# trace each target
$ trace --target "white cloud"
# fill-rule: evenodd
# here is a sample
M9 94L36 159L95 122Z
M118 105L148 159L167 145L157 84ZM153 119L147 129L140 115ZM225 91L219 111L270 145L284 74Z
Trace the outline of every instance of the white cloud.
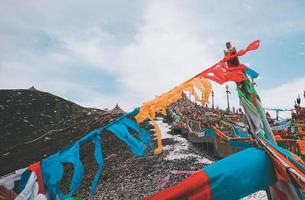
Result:
M215 61L215 57L209 52L210 42L207 40L203 40L198 29L199 19L195 17L186 9L172 2L154 1L147 4L144 11L143 22L131 41L126 45L119 47L106 44L111 36L103 30L96 28L87 31L92 33L90 38L86 38L73 37L73 35L57 34L59 39L62 43L64 48L68 49L79 59L91 64L87 68L94 67L106 71L116 77L116 80L130 93L145 101L170 89L175 85L181 83L187 79L203 70L202 66L207 66ZM139 106L133 103L129 107Z
M123 48L119 55L116 64L120 69L118 76L124 85L128 87L133 91L147 99L166 91L175 85L181 83L204 69L200 66L206 66L215 59L208 50L208 46L207 41L203 41L198 34L197 30L197 19L192 17L192 15L182 8L174 4L164 1L152 1L147 7L144 18L144 24L134 38L134 41L127 46Z
M67 42L66 40L67 44L66 47L74 53L77 54L74 56L78 57L80 56L84 58L88 62L95 65L102 65L104 64L103 53L101 48L99 48L99 41L97 40L91 40L89 41L71 41Z
M141 100L146 101L161 93L165 92L169 89L206 68L211 64L218 60L216 55L211 53L212 45L218 44L225 41L221 27L227 23L229 19L223 19L221 21L213 15L209 15L204 12L200 13L194 12L188 4L171 1L152 1L147 4L143 12L143 20L136 33L130 43L120 48L110 49L113 51L107 54L109 46L103 45L103 34L97 34L92 38L85 40L76 40L68 42L68 48L74 52L80 57L108 72L112 73L127 91L138 96ZM256 18L251 16L256 16L255 8L259 7L260 3L251 5L245 4L246 10L232 13L233 24L238 23L236 32L240 32L248 37L256 34L253 29L245 29L249 24L241 24L239 20L245 16L241 14L247 12L252 21ZM274 36L274 33L281 33L292 25L285 22L268 26L259 24L261 33L270 36ZM222 107L226 107L226 95L224 91L224 86L220 86L214 85L215 95L215 102ZM231 105L238 106L234 84L229 83L232 91L230 97ZM209 28L215 29L221 32L212 37ZM234 39L239 34L229 32ZM222 12L224 8L222 7L214 13ZM195 5L202 6L198 1ZM133 102L129 107L136 106ZM216 28L212 26L217 22ZM210 7L214 7L213 3Z
M304 21L298 14L297 10L303 7L280 2L274 8L274 3L267 3L263 1L221 2L222 6L216 1L211 2L195 1L157 1L149 1L123 4L119 1L85 1L42 1L28 4L4 3L1 10L0 42L3 46L0 56L4 58L0 68L0 82L1 88L29 87L32 85L72 99L83 105L95 105L99 107L111 106L114 101L122 104L125 108L130 109L168 90L208 67L223 56L221 50L227 40L237 41L237 45L245 46L251 40L257 37L273 38L282 34L304 30ZM79 64L88 71L93 68L111 74L124 90L124 94L104 94L97 92L78 82L65 80L62 74L74 70L73 66ZM36 39L35 32L46 33L57 42L56 49L48 49L47 53L33 48L31 41ZM213 84L216 104L226 107L226 96L224 87ZM232 94L230 96L231 105L238 106L234 83L229 83ZM294 13L274 24L273 17L281 15L293 9ZM65 87L50 87L55 82L65 85ZM87 96L86 100L79 100L78 96Z
M305 52L297 52L296 54L305 56Z
M263 90L259 93L261 97L263 105L266 107L273 108L285 108L289 109L293 108L294 102L296 98L298 95L302 95L304 90L305 90L305 77L303 77L298 79L289 81L290 82L281 85L277 87ZM304 104L305 103L303 99L303 106Z

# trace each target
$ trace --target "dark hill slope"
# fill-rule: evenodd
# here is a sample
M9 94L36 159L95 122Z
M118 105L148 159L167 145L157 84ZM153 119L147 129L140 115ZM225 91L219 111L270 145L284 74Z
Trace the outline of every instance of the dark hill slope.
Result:
M110 122L122 114L122 110L118 107L110 111L106 111L88 108L84 108L78 105L48 93L34 90L0 90L0 176L13 171L13 170L25 167L34 162L38 161L51 154L63 149L87 133ZM185 139L181 137L175 136L163 140L164 150L162 154L157 156L153 155L153 149L148 151L148 155L145 157L136 158L131 152L126 144L122 143L113 133L106 131L101 135L104 161L103 173L96 191L96 195L92 197L89 194L89 188L97 169L97 165L94 156L94 145L89 142L82 144L80 152L85 171L81 186L75 195L84 199L141 199L145 196L150 195L160 190L159 184L163 177L167 176L171 170L196 170L202 168L205 164L198 161L193 155L201 157L206 157L205 153L198 150L192 145L186 142L182 146L182 152L178 151L178 155L183 154L182 158L171 160L166 159L169 154L175 153L174 149L180 149L179 143ZM73 165L66 164L64 167L64 178L59 187L65 192L67 192L73 171ZM168 186L173 185L181 181L186 176L172 177ZM152 135L153 144L155 143L153 133Z
M68 146L86 133L104 125L122 114L121 109L115 109L111 111L106 111L95 109L82 107L76 104L54 95L36 90L0 90L0 159L1 163L0 168L0 176L19 168L24 167L64 148Z

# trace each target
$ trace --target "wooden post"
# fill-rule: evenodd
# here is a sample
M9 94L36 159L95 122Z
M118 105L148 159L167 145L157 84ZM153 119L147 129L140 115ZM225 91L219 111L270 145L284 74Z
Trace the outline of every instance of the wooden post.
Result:
M226 85L226 89L227 101L227 111L229 114L230 108L229 100L229 96L230 90L229 92L229 87L230 86Z
M212 97L212 108L214 111L214 93L213 89L211 93Z
M234 53L232 54L236 53L236 50L234 46L233 48L231 42L227 42L226 45L227 50L224 50L224 54L227 55L230 53ZM234 67L239 65L240 63L239 58L237 57L235 57L233 58L227 62L228 66L230 67Z

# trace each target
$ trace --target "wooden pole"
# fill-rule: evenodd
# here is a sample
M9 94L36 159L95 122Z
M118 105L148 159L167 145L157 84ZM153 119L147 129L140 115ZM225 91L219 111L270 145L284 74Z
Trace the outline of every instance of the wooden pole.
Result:
M230 86L226 85L226 89L227 101L227 112L231 111L230 110L229 96L230 90L229 92L229 87Z
M214 93L213 89L211 93L212 97L212 108L214 111Z

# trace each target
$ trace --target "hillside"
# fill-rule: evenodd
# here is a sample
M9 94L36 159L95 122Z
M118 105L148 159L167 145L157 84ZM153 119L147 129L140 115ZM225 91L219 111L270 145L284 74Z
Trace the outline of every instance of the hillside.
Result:
M68 146L74 141L81 137L86 133L107 123L111 120L119 116L123 112L119 109L115 109L111 111L107 111L96 109L82 107L76 104L54 95L34 89L27 90L0 90L0 125L1 129L0 136L0 159L2 164L0 168L0 176L39 160Z
M0 125L1 129L0 140L0 158L1 162L0 169L0 176L13 171L13 170L25 167L34 162L40 160L49 155L65 148L88 132L104 125L121 115L124 112L118 107L108 111L82 107L76 104L51 94L35 90L0 90ZM101 137L104 161L104 168L102 176L96 192L95 199L139 199L145 196L150 195L160 190L160 181L169 174L171 170L196 170L212 162L205 158L205 153L201 152L185 139L179 136L173 136L166 133L172 129L160 119L164 148L163 154L157 156L153 155L153 150L150 150L147 157L141 158L136 158L128 148L126 144L124 144L112 133L105 131ZM81 146L81 159L85 169L84 177L81 186L75 195L89 200L89 186L96 172L96 164L94 158L94 149L92 143L86 143ZM65 165L64 182L60 185L64 192L67 190L72 171L71 165ZM186 175L181 175L173 178L167 186L172 185L181 181Z

